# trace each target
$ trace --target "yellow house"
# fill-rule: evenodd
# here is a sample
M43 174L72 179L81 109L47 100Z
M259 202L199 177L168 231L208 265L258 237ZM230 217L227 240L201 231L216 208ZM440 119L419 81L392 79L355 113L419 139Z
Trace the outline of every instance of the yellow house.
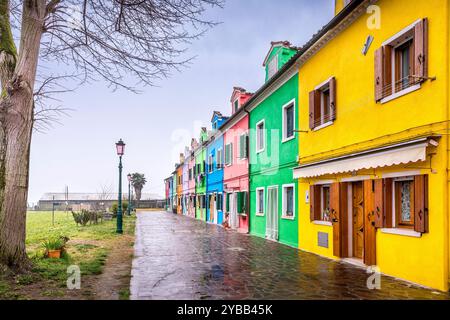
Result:
M306 44L292 62L299 69L299 164L293 174L299 182L299 249L364 266L377 266L381 273L444 291L448 291L449 277L449 218L450 148L449 144L450 92L449 0L410 1L406 0L336 0L336 16Z

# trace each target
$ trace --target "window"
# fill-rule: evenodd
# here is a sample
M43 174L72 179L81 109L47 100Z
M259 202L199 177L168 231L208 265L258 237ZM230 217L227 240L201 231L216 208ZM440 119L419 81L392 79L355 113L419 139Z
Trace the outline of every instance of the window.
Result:
M309 198L310 208L310 221L322 221L331 222L330 210L331 194L331 185L327 184L325 185L316 185L310 186Z
M239 147L239 158L242 159L246 159L248 156L248 136L247 134L243 134L240 136Z
M375 51L375 101L383 103L420 88L420 84L428 78L428 61L427 57L428 43L428 20L425 18L404 29L391 38L384 42L382 46Z
M310 104L309 108L310 114L309 113L310 121L310 129L315 129L328 123L330 123L336 120L336 81L334 77L332 77L324 83L320 85L314 90L310 92L309 100Z
M331 221L330 212L330 186L328 185L324 185L322 186L321 187L321 205L320 220L323 221Z
M238 111L239 107L239 99L236 99L234 102L233 107L234 105L234 113Z
M202 209L206 209L206 197L207 196L203 195L201 197L201 207Z
M256 215L264 215L264 188L257 188L256 191Z
M223 209L223 195L222 193L218 193L217 196L217 200L216 204L217 210L222 211Z
M214 169L213 165L214 167L214 161L213 156L212 154L208 156L208 172L211 173L212 173Z
M223 168L223 149L221 148L217 150L216 157L216 163L217 169L219 169Z
M295 216L294 211L295 205L294 192L294 185L292 184L290 185L284 185L283 188L283 203L282 210L283 208L282 215L283 217L292 219Z
M289 102L287 105L283 106L283 118L282 116L283 126L282 128L283 132L283 140L285 141L294 138L295 122L295 102L293 101L294 102Z
M277 73L278 69L278 54L276 54L269 62L268 64L267 79L271 79L270 78Z
M232 165L233 161L233 145L232 143L225 145L225 163L227 166Z
M264 119L256 124L256 152L261 152L264 150L265 146L265 124Z
M407 179L394 180L394 191L395 195L394 197L395 219L395 223L396 227L403 227L412 228L414 225L414 182L413 178L405 178Z

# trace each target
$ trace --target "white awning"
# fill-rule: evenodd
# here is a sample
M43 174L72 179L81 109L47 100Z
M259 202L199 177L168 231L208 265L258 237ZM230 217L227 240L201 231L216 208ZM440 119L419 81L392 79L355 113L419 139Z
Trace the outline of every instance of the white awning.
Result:
M428 138L421 139L367 151L345 156L317 162L309 164L301 165L293 170L294 179L316 177L324 175L342 173L355 171L363 169L370 169L417 162L425 161L427 156L426 149L431 140L435 146L437 142Z

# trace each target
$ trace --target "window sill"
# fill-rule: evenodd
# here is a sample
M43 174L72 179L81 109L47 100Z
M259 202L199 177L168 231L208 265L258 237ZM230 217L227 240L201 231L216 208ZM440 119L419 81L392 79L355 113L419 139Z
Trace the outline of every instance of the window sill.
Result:
M282 141L282 143L288 142L295 139L295 135L292 136L287 138L283 138Z
M286 216L284 215L280 218L287 220L291 220L291 221L295 220L295 216Z
M414 85L395 93L380 100L380 103L383 104L396 99L400 97L410 93L419 90L421 87L421 83Z
M260 217L264 217L266 215L263 213L256 213L256 216Z
M317 225L329 226L332 226L332 223L328 221L315 220L311 222L314 224Z
M262 153L265 149L266 148L262 148L264 149L256 150L256 154Z
M317 131L332 125L335 122L333 121L329 121L325 123L314 128L312 131Z
M423 235L422 234L413 230L400 228L383 228L381 229L380 229L382 233L389 234L400 235L419 238Z

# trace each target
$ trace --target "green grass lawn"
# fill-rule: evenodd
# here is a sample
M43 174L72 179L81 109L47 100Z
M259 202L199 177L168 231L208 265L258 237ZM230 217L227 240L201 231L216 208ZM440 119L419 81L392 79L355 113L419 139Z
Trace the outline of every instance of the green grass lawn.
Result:
M46 287L40 294L44 297L54 298L66 296L67 267L71 265L79 265L82 276L96 275L100 274L109 252L114 244L121 236L116 233L116 220L104 221L96 225L77 226L70 212L55 212L53 225L52 218L52 212L27 212L27 227L26 240L27 252L33 264L32 272L14 277L13 283L4 279L0 279L0 299L29 298L26 293L37 287ZM44 257L43 240L64 235L70 239L67 245L67 254L61 259L48 259ZM124 217L124 234L133 235L134 231L135 216ZM40 293L33 292L34 297ZM87 296L90 292L82 292Z

